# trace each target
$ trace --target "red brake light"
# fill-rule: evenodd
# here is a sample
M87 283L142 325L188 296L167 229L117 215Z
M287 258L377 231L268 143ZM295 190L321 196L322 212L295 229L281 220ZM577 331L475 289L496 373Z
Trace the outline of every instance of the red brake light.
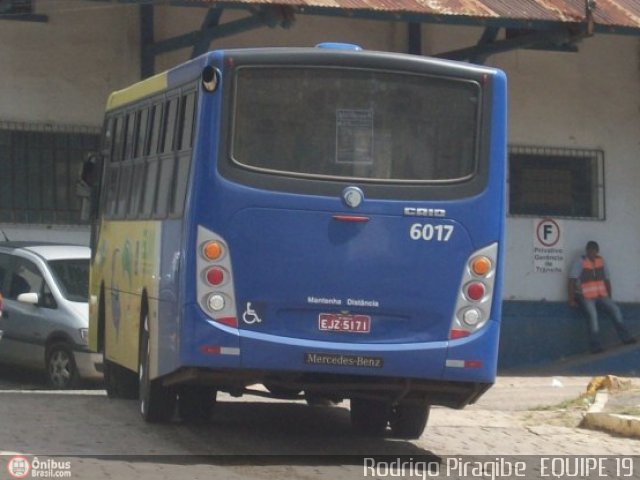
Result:
M467 297L473 301L477 301L481 299L485 294L485 286L479 282L475 282L468 285L467 290Z
M348 215L339 215L337 214L332 217L335 220L345 222L363 223L369 221L369 217L364 216Z
M221 284L224 280L224 273L222 269L214 267L207 271L206 276L208 282L212 285L216 286Z

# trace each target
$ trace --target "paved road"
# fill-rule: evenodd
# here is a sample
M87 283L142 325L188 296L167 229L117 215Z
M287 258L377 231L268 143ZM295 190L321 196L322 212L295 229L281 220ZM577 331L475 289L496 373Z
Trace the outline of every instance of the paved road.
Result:
M0 380L0 451L6 454L18 453L45 460L59 454L70 462L72 478L214 479L259 478L302 478L306 479L363 478L362 458L320 457L313 455L383 455L434 458L461 455L631 455L640 453L640 440L632 440L577 428L579 413L557 407L537 409L575 398L589 382L587 378L500 378L496 386L477 404L462 411L434 407L427 430L421 438L413 442L358 437L351 432L347 404L334 407L310 407L301 402L282 402L245 397L238 400L221 394L212 423L204 425L184 425L177 422L166 425L146 425L139 419L136 401L109 400L102 390L63 392L33 390L41 386L35 378L5 377ZM640 474L639 462L635 473Z

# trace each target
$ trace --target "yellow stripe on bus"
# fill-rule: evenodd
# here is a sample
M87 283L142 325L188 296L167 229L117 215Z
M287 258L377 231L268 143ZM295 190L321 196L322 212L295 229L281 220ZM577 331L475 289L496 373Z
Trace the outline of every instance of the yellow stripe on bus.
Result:
M167 72L163 72L135 84L127 88L112 93L109 97L106 108L107 111L117 108L158 92L163 91L167 89Z

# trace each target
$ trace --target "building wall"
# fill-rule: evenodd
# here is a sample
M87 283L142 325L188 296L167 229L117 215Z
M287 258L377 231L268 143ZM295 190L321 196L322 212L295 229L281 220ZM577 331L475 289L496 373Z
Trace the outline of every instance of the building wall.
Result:
M580 45L580 54L542 54L538 52L520 52L507 55L497 61L509 71L511 80L510 141L515 143L600 149L604 151L606 220L602 221L563 220L564 246L567 262L582 252L587 241L593 238L600 243L602 254L609 263L616 299L627 302L640 302L640 271L633 259L640 258L640 218L637 214L640 203L640 191L637 187L640 176L640 72L638 61L638 39L630 37L603 36L586 40ZM532 219L510 218L508 222L509 237L507 247L508 268L506 298L537 300L562 300L566 299L565 274L536 274L532 272L531 249L534 235ZM545 71L554 71L553 76L539 74Z
M640 270L632 259L640 258L640 191L637 187L640 177L640 44L638 37L605 35L598 35L579 43L579 53L566 53L530 50L518 50L489 57L487 64L506 70L509 83L509 144L522 145L598 149L604 150L606 220L602 221L561 219L561 241L565 251L564 273L534 273L533 259L534 218L509 216L507 223L506 278L504 300L566 301L566 274L573 259L582 252L587 241L593 238L600 243L602 254L609 263L616 298L625 302L640 302ZM428 29L425 35L425 50L430 53L438 53L475 44L481 33L480 29L438 26Z
M138 20L133 7L67 0L52 2L37 2L36 11L49 16L49 21L44 23L0 20L0 120L88 126L99 126L108 92L138 79Z
M588 352L588 328L582 312L567 305L567 274L573 260L582 253L586 242L591 239L597 240L611 270L614 296L621 304L628 328L636 336L640 335L640 272L636 260L640 255L640 216L636 213L640 207L640 100L640 40L631 36L597 35L581 42L578 53L518 50L489 57L487 64L503 69L507 73L509 84L509 143L513 145L599 149L604 151L605 219L601 221L561 219L561 244L564 254L563 271L556 273L536 273L533 260L534 226L541 218L508 216L507 223L504 296L499 365L501 371L520 371L551 364L563 369L564 359ZM424 52L439 53L474 45L482 34L482 29L438 26L423 28ZM620 342L608 318L604 314L600 319L602 343L608 348L616 347ZM629 374L632 366L608 362L609 373Z

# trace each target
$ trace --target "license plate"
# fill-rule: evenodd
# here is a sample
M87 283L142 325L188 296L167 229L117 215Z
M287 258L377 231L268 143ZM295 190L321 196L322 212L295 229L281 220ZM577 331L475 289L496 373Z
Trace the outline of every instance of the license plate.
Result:
M327 314L319 314L318 326L320 331L350 332L351 333L370 333L370 328L371 320L370 316L362 315L340 314Z

